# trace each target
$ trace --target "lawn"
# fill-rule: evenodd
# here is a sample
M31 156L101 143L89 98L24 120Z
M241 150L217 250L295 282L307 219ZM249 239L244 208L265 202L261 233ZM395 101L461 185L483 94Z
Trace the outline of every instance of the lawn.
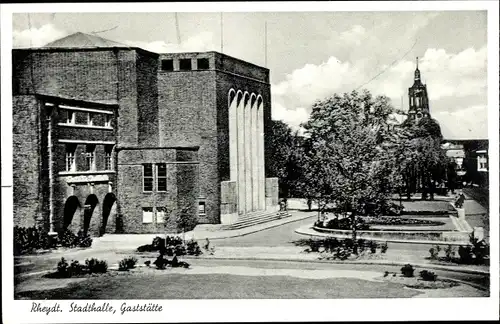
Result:
M63 288L48 290L24 291L15 293L15 299L267 299L313 299L322 298L326 299L345 298L397 298L414 297L420 293L414 290L404 289L401 284L388 282L376 282L351 278L311 279L305 279L287 276L253 276L218 274L201 275L197 274L190 275L173 273L158 273L157 275L140 273L134 274L126 274L112 275L108 274L73 283Z

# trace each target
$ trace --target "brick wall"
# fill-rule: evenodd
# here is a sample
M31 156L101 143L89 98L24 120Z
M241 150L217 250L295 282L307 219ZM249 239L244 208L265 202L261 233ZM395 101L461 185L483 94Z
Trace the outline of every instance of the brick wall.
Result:
M189 212L195 212L195 198L197 194L196 190L198 186L197 175L189 172L196 172L186 164L176 164L176 149L147 149L127 150L119 150L118 157L118 180L117 195L119 207L119 216L123 221L123 231L127 233L152 233L173 232L177 231L177 218L180 204L188 203L192 206ZM156 178L153 192L143 192L143 163L167 163L167 192L160 192L156 191ZM155 216L152 223L143 223L143 210L146 206L152 208L165 207L167 211L167 220L163 223L159 223ZM179 185L184 196L183 201L179 201Z
M159 72L158 79L158 101L159 113L160 145L199 146L199 196L206 200L206 216L199 219L200 223L219 223L219 186L217 145L217 114L215 96L216 91L215 82L215 73L211 71L187 71L185 72Z
M41 143L39 104L34 96L13 96L13 132L12 136L13 162L13 189L14 225L23 226L48 226L43 221L41 201L42 201L41 192L42 179L39 171L41 167L40 147Z
M157 58L138 52L136 55L137 96L138 116L137 120L138 128L138 141L140 145L153 146L158 144L158 88L157 84L158 62Z

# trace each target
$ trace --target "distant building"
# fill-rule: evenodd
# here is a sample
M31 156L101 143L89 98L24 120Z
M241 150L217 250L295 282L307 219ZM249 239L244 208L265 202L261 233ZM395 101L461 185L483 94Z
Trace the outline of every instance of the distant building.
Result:
M461 147L463 152L463 158L458 158L462 160L462 164L461 169L464 173L462 177L462 181L476 186L487 187L489 183L488 166L488 148L489 144L487 139L476 139L460 140L446 139L445 142L452 147Z
M414 73L414 83L408 90L409 99L409 103L408 120L417 123L424 118L430 118L429 102L426 85L422 83L420 70L418 68L418 57L417 60L416 69Z
M178 228L180 216L187 215L195 217L200 224L231 224L242 215L248 216L277 211L277 180L265 178L265 138L269 133L271 115L269 70L217 52L159 54L128 46L91 35L76 33L40 48L13 49L13 126L14 224L24 226L40 225L55 232L67 228L74 230L84 229L94 234L122 232L129 233L155 233Z

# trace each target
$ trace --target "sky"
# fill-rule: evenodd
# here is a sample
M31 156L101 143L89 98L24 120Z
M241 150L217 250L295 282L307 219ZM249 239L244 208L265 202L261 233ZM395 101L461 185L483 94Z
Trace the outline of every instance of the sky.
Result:
M366 88L375 95L385 95L390 98L394 107L408 110L408 89L412 84L417 56L423 82L427 84L431 114L440 124L445 139L484 139L488 138L487 123L487 11L408 11L404 12L301 12L177 13L179 35L177 33L175 13L38 13L13 15L13 47L37 47L76 32L90 33L132 46L141 47L154 52L218 51L270 69L272 118L286 122L295 129L299 129L301 123L307 121L313 103L335 94Z

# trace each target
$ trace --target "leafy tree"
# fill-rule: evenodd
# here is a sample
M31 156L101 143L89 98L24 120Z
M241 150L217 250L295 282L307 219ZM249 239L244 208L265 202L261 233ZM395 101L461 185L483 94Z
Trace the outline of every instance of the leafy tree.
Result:
M430 118L425 118L416 123L409 122L408 120L403 123L403 127L408 135L404 153L406 160L404 174L406 185L407 197L410 198L411 194L416 192L419 187L422 189L422 199L426 199L429 195L431 200L434 198L436 184L446 178L448 160L444 151L441 147L442 137L441 131L438 122Z
M302 169L301 164L302 149L301 144L301 139L297 131L293 131L290 126L283 122L278 120L272 120L272 133L268 147L269 157L267 165L267 174L271 176L279 179L281 197L288 197L292 195L300 195L300 181Z
M304 126L309 143L309 147L304 158L304 177L307 181L307 187L323 209L330 204L334 205L337 211L349 216L351 220L353 242L356 242L356 216L364 214L367 208L375 206L376 211L382 209L390 199L397 162L394 157L394 153L398 148L398 142L392 125L396 122L393 117L394 110L390 104L388 98L382 96L374 98L367 90L362 93L354 92L336 95L314 104L310 118ZM356 243L353 251L357 253Z

